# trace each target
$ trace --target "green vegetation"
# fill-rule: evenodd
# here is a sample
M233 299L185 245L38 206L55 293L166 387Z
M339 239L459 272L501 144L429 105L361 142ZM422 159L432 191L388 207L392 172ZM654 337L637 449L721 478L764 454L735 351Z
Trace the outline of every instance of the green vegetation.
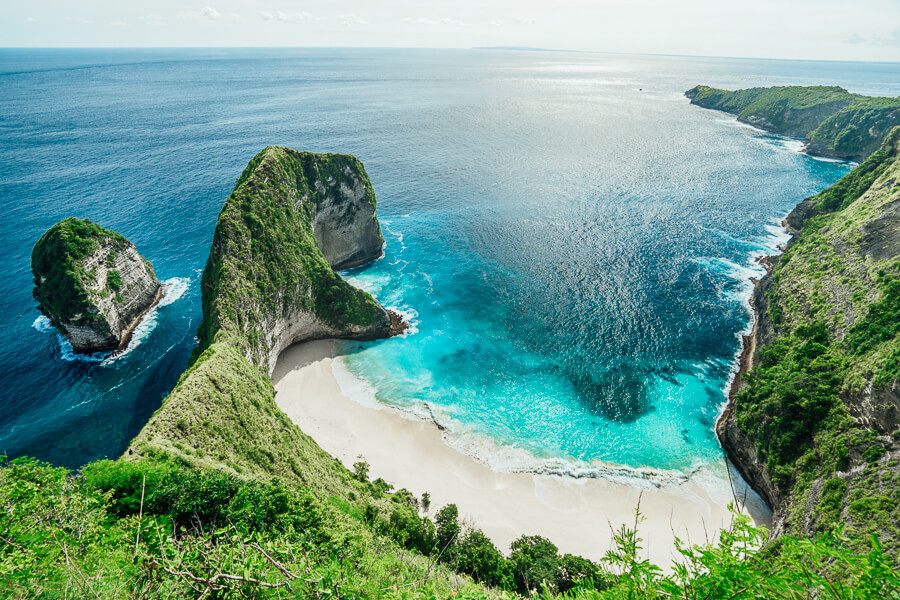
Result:
M219 216L208 261L202 279L203 317L198 333L200 341L190 365L164 403L131 444L129 457L176 456L187 464L220 469L245 478L278 476L352 503L360 482L336 460L325 453L278 409L267 373L270 346L275 344L271 330L278 319L307 310L335 327L366 327L385 315L370 295L344 282L325 260L310 229L317 198L316 183L336 186L353 183L347 177L369 181L360 162L351 156L301 153L283 148L268 147L253 158L236 183Z
M214 471L189 469L172 462L99 461L84 468L80 477L31 459L18 459L0 468L0 592L11 599L88 598L96 599L145 598L193 599L204 598L494 598L514 596L510 589L552 597L622 600L681 598L900 599L900 574L874 538L862 554L851 551L840 531L810 539L782 538L775 548L760 549L767 533L751 526L747 518L739 515L717 543L701 546L680 545L678 564L669 576L642 558L642 542L635 529L623 526L616 534L616 545L599 564L569 555L559 556L554 545L541 537L523 536L513 543L510 558L503 557L480 532L466 530L457 522L455 506L440 511L436 527L409 507L400 491L393 496L399 518L367 525L337 505L322 501L308 489L288 486L278 480L245 480ZM409 530L394 525L419 520L433 544L427 554L409 553L376 530L387 530L395 540ZM481 585L448 570L448 566L486 575Z
M217 341L226 340L251 356L258 366L266 368L261 362L269 353L266 327L284 315L300 310L310 311L334 328L367 327L380 323L385 314L370 295L346 283L330 266L317 246L311 227L319 192L315 183L338 186L344 181L352 188L350 177L366 182L369 201L374 204L374 195L361 163L353 157L345 155L300 153L286 148L268 147L250 161L220 213L214 234L211 252L202 278L203 318L198 333L200 354Z
M121 275L118 271L114 270L107 271L107 285L110 289L115 290L119 290L122 286L122 280Z
M746 384L736 397L735 414L738 425L752 439L782 502L780 508L790 530L798 534L822 533L844 523L846 532L860 544L869 534L878 533L888 552L900 557L900 487L894 483L898 463L884 459L889 452L897 452L899 417L892 390L900 375L900 236L900 217L892 209L900 199L900 188L893 184L900 179L900 127L888 136L883 147L836 184L810 200L813 209L801 224L803 232L791 243L763 284L769 305L761 320L775 329L772 342L758 349L758 363L745 377Z
M382 314L371 297L340 280L319 251L310 228L318 181L338 185L348 171L368 182L361 164L350 156L305 154L269 147L251 161L222 210L202 282L203 312L199 346L187 371L120 460L91 463L76 474L25 458L0 466L0 596L14 598L429 598L552 597L606 599L717 598L900 599L900 572L897 568L900 478L896 453L898 417L884 394L900 374L900 232L893 208L900 200L899 128L880 152L836 186L815 197L801 236L789 247L768 281L769 320L776 333L737 399L736 416L788 504L787 535L774 539L739 514L715 542L701 546L678 543L678 561L670 574L643 558L639 512L633 525L615 531L615 544L599 563L561 552L550 540L524 532L504 555L482 531L461 522L455 505L444 506L428 519L431 496L419 498L382 480L369 481L368 463L360 456L351 471L321 449L279 410L266 370L272 323L295 310L306 310L335 327L368 326ZM79 234L75 247L92 247L88 236ZM860 426L859 411L878 426ZM54 246L47 241L38 254L52 253Z
M44 314L68 322L88 322L91 313L86 312L89 302L85 284L94 275L84 271L83 262L86 257L100 246L101 242L120 248L128 247L129 243L123 236L100 226L86 219L68 218L49 228L34 246L31 261L35 286L33 294Z
M742 121L780 134L806 139L811 153L832 157L860 161L878 149L887 133L900 124L900 98L869 97L853 94L842 88L833 86L751 88L742 90L731 91L697 85L685 94L694 104L735 114Z

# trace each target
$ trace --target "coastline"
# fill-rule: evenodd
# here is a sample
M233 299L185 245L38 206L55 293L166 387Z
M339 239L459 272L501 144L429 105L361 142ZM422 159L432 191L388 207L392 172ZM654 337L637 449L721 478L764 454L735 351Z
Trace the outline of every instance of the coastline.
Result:
M128 328L124 332L120 344L111 352L110 357L114 357L119 354L123 353L128 347L131 342L134 333L136 329L150 312L159 305L165 295L165 287L164 282L161 282L154 301L144 311L137 316Z
M430 515L446 504L457 504L462 518L488 535L503 553L512 541L522 535L542 535L552 541L563 551L598 560L611 548L614 530L635 525L634 509L639 505L644 519L637 528L643 543L642 555L661 565L670 566L678 556L674 546L676 537L685 542L697 543L712 539L718 529L728 526L732 517L726 506L737 497L755 496L740 478L733 493L730 478L704 469L684 480L648 488L600 478L576 478L557 475L497 472L453 448L444 439L444 434L435 423L408 415L387 406L374 407L362 404L343 391L335 375L336 343L329 339L291 346L280 356L272 377L279 408L326 451L350 468L361 454L370 465L370 479L381 477L398 488L405 487L418 497L427 490L432 500ZM759 500L746 508L757 523L768 524L767 508Z

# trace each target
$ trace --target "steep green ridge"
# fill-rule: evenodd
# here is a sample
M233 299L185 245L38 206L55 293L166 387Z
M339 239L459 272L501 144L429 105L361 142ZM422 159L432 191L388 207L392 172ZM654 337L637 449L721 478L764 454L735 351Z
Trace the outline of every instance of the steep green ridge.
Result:
M720 430L727 449L748 477L773 502L779 530L812 536L845 523L845 531L859 541L876 532L893 556L900 556L900 400L897 389L900 372L900 223L900 126L887 135L883 147L836 184L800 205L787 220L791 226L802 229L757 288L754 301L759 315L756 331L757 348L752 367L734 401L735 430L727 421Z
M116 232L104 228L89 220L70 217L54 225L38 240L32 251L32 269L37 274L33 294L46 316L55 315L64 320L87 324L92 320L93 315L87 311L89 304L88 295L84 283L90 275L82 268L82 261L104 242L123 249L129 245L128 240Z
M346 283L331 267L319 249L312 230L312 223L325 183L336 188L350 178L363 179L368 191L367 201L374 211L374 193L361 163L354 157L346 155L301 153L284 148L267 147L249 162L220 213L213 239L211 252L202 277L203 318L198 331L200 354L218 340L236 346L257 366L271 370L271 348L278 342L277 321L304 311L323 323L323 333L317 336L373 338L387 336L391 322L386 313L370 295Z
M795 86L745 89L732 91L697 85L685 93L692 103L707 108L725 111L737 115L740 121L780 134L804 139L807 143L807 151L812 154L848 160L862 161L881 146L883 139L892 128L900 125L900 98L869 97L851 93L837 86Z
M356 493L351 475L337 460L329 456L282 413L275 403L274 389L267 375L279 347L288 341L276 338L296 321L308 325L314 336L385 337L390 333L390 319L373 297L345 282L329 265L317 246L311 227L322 182L330 179L336 184L349 176L368 178L360 162L352 156L303 153L270 146L253 158L236 183L219 216L202 282L203 319L198 330L199 344L191 364L167 398L131 444L126 456L173 456L187 464L218 469L244 477L280 477L289 482L308 485L324 494L345 498ZM364 200L374 204L374 194Z

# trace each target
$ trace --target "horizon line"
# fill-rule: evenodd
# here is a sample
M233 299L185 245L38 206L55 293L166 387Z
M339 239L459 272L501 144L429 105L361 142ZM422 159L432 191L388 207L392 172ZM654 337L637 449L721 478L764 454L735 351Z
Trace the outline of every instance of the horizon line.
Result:
M582 54L606 54L636 56L651 56L685 58L801 62L821 62L900 65L900 61L891 61L814 58L780 58L749 56L734 56L648 52L629 52L605 50L582 50L517 46L432 47L422 46L356 46L334 45L298 46L279 45L275 46L99 46L8 46L0 45L0 50L245 50L312 49L394 50L488 51L573 53Z

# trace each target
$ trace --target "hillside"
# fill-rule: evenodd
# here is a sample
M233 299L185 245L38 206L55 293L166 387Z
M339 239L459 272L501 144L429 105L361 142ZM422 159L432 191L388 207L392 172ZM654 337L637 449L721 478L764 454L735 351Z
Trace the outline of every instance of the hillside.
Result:
M280 477L296 483L304 483L328 493L346 495L352 488L350 473L320 449L277 408L269 375L281 350L294 342L327 337L370 339L391 335L392 317L373 297L345 282L330 265L316 239L326 232L358 223L356 229L370 227L369 235L377 235L378 243L370 244L365 236L356 243L357 257L376 259L381 253L381 236L375 216L374 193L361 163L352 156L302 153L269 146L250 161L220 212L202 281L203 317L198 330L199 343L191 364L161 406L131 444L126 456L154 456L161 453L198 465L213 467L246 477Z
M757 287L753 300L759 318L748 347L754 349L751 366L718 428L728 453L749 480L774 506L777 532L813 536L844 524L844 532L860 541L878 533L883 545L896 557L900 555L900 400L897 390L900 369L900 219L900 127L886 138L883 147L833 186L798 206L786 221L799 232Z
M885 136L900 123L900 98L869 97L851 93L841 87L833 86L752 88L732 91L703 86L697 86L684 93L697 106L735 114L740 121L779 134L802 139L806 142L806 151L814 155L861 162L880 147Z

